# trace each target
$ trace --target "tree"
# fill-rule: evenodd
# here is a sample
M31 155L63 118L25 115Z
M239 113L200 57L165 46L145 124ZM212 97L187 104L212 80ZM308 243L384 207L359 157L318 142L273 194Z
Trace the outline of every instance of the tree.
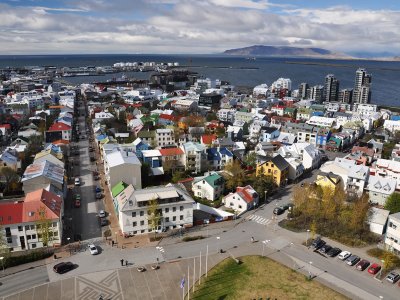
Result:
M171 181L174 183L176 183L180 181L181 180L186 178L186 175L184 171L177 171L173 172L173 173Z
M369 205L368 196L369 195L365 194L364 195L358 198L354 203L352 209L351 219L349 220L349 224L350 230L352 230L355 234L359 235L360 240L361 239L361 235L367 230L368 230L367 226L367 222L369 218Z
M389 210L391 214L395 213L400 212L400 193L393 193L386 199L385 209Z
M149 225L152 230L154 230L155 238L156 236L157 230L161 220L161 213L159 207L159 205L157 199L154 198L149 201L148 212L148 219Z
M240 186L244 186L243 185L245 181L245 173L241 166L239 160L235 160L231 163L226 165L224 169L226 176L226 186L227 188L232 190L236 189L236 187Z
M257 157L257 156L256 152L249 152L244 158L244 163L248 166L250 166L254 168L256 167Z
M218 126L216 129L215 134L220 138L225 136L225 128L223 127Z
M217 116L216 113L212 112L209 112L207 115L206 120L209 122L215 120L217 120Z
M38 216L38 220L36 222L36 226L38 234L38 238L42 240L43 246L48 246L48 244L53 238L53 230L52 223L50 219L48 219L45 207L41 206L37 211Z
M11 168L6 166L0 168L0 177L2 177L5 183L5 187L4 191L5 193L10 191L11 190L11 186L18 182L19 178L19 177L15 171Z
M264 202L266 193L268 197L270 194L271 196L277 187L272 176L268 176L263 174L257 177L254 173L250 178L250 184L259 195L260 199L260 203Z

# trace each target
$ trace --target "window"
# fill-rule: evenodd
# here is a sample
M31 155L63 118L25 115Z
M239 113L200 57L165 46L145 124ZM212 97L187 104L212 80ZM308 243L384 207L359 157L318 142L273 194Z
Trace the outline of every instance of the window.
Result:
M30 230L34 230L35 229L35 225L30 225Z
M180 216L180 220L183 220L183 217L185 216L181 215Z
M18 231L23 231L23 227L22 226L18 226Z
M169 222L169 217L166 217L165 220L165 222Z
M136 212L132 212L132 217L136 217Z
M165 213L168 213L169 212L169 208L165 208Z
M54 231L53 235L55 236L53 237L57 237L58 235L58 231Z
M176 211L176 207L173 207L173 212L175 212Z
M32 237L32 239L36 239L36 234L33 234Z
M53 227L57 227L57 222L53 222Z
M137 234L137 231L133 231L133 234Z
M234 205L231 201L229 205L232 206Z
M31 235L27 235L27 240L30 240L31 239Z
M242 207L242 205L237 206L239 207L240 210Z
M26 225L25 228L25 230L29 230L29 225Z
M180 206L180 211L183 211L184 210L184 206Z
M137 222L133 222L132 225L134 227L138 226L137 225Z
M31 244L31 248L33 249L36 248L36 243L32 243L34 244Z
M143 226L144 226L144 221L142 221L144 220L140 221L140 225Z
M173 221L176 221L176 216L173 216Z
M145 230L141 230L141 233L145 233Z
M144 211L140 211L140 216L144 216Z
M12 238L11 237L7 237L7 243L12 243Z

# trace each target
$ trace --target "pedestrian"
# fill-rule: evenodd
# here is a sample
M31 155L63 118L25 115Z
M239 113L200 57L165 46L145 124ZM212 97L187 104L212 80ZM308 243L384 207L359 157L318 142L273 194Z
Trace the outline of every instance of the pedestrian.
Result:
M114 245L114 241L112 239L112 243L111 241L112 244L112 248Z
M124 262L124 260L122 259L119 261L121 262L121 266L123 266Z
M128 262L129 261L125 260L125 266L128 266Z

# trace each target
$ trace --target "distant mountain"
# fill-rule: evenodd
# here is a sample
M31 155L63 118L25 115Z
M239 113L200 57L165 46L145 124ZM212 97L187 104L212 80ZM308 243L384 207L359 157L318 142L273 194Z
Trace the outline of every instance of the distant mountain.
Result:
M328 50L320 48L306 48L283 46L273 46L255 45L252 46L241 48L227 50L222 53L229 55L250 56L278 56L305 57L328 58L344 58L348 59L352 58L352 57L342 53L338 53Z

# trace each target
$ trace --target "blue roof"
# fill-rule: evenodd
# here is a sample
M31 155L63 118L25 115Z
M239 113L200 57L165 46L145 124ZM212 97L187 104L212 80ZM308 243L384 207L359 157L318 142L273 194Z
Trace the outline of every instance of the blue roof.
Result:
M391 120L398 121L400 120L400 115L393 115L391 118Z
M227 148L223 147L218 150L218 148L210 148L206 150L207 152L208 160L215 160L220 161L221 159L221 155L225 155L229 157L233 157L233 155Z
M106 139L107 137L107 135L102 134L97 136L96 135L96 139L100 141Z
M314 111L312 114L312 116L324 116L324 113L320 111Z

